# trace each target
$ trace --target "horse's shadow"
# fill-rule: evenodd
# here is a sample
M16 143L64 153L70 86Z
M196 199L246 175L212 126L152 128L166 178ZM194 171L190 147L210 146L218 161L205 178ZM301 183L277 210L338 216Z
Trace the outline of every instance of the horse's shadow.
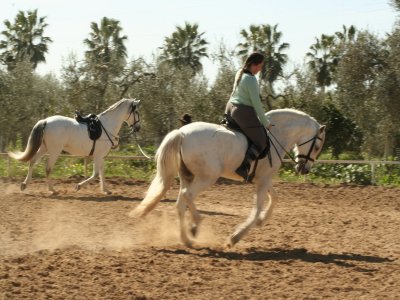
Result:
M324 254L309 252L305 248L285 249L277 248L269 250L258 250L253 248L244 253L219 250L208 248L201 248L197 251L181 249L172 250L164 249L159 251L163 253L182 255L190 255L205 258L225 259L234 261L238 260L262 262L263 261L301 261L311 263L316 263L333 264L344 267L356 267L359 272L371 272L376 270L357 266L354 262L379 263L393 262L394 259L350 253L336 254L332 253Z
M237 215L220 212L214 211L199 210L197 211L201 214L212 216L237 216ZM160 201L162 203L176 203L176 199L172 199L166 198Z
M52 195L49 197L55 200L68 200L83 201L104 202L126 201L129 202L138 202L142 200L142 198L138 197L130 197L119 195L115 194L117 195L83 195L78 196L72 195Z

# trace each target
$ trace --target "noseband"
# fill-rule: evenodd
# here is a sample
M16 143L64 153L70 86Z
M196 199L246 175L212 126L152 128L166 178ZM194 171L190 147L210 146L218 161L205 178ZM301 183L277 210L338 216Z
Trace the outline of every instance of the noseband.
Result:
M306 160L301 163L305 164L309 161L314 162L315 160L309 155L311 154L314 147L317 139L319 140L323 140L317 134L312 138L298 145L298 147L306 144L310 142L312 142L308 152L307 155L300 154L295 157L300 158L302 158Z

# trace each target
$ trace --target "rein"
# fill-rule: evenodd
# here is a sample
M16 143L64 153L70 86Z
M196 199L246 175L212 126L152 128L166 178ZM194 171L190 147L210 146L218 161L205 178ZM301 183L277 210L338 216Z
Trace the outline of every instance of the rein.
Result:
M307 155L299 154L295 157L298 158L304 158L305 160L304 165L308 161L315 162L315 161L310 155L313 149L317 139L322 140L318 135L317 133L315 136L304 142L296 146L299 146L297 147L307 144L307 143L312 142L312 143L307 154ZM279 141L272 133L269 129L267 129L269 133L274 138L276 142L281 148L290 158L296 165L298 163L295 159L282 145ZM272 139L270 139L271 142L277 154L281 161L282 163L283 161L281 156L280 156L276 146L272 141Z
M281 148L290 158L294 163L297 163L294 158L282 145L279 141L272 133L269 129L267 129L268 133L274 138L276 142ZM280 155L276 146L272 140L273 139L270 139L271 143L273 146L282 164L283 160L282 157Z

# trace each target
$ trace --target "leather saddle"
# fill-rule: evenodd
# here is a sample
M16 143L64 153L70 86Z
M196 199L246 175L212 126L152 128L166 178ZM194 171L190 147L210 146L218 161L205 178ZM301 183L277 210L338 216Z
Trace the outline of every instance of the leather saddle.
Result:
M92 114L91 114L84 116L81 115L80 112L76 111L74 116L76 121L87 126L89 137L90 139L94 141L98 139L101 135L102 133L102 126L100 121L97 116L98 115Z
M246 137L248 144L248 149L252 146L252 142L246 134L229 114L224 114L222 119L221 124L222 125L230 129L237 131L241 133ZM269 136L266 131L265 133L267 136L267 147L262 151L257 159L257 160L265 158L268 155L270 163L272 166L270 155L270 140Z

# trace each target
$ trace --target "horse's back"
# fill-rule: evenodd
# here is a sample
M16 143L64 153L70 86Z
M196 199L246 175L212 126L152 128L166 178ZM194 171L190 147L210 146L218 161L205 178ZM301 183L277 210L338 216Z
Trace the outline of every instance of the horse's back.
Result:
M59 151L60 148L72 154L81 155L87 155L89 152L92 145L92 141L88 137L88 133L86 125L78 123L75 119L58 115L54 115L56 116L51 116L45 119L46 121L46 125L44 133L44 138L48 149L54 149L54 151Z
M202 122L194 122L180 128L180 131L186 135L193 135L199 136L197 135L206 136L215 136L216 133L222 137L229 138L235 138L239 135L241 135L239 132L235 131L229 129L224 126L212 123Z
M59 115L56 115L48 117L47 116L46 120L48 124L55 123L72 124L70 125L74 125L79 123L74 119L69 117Z
M216 171L223 172L227 168L232 170L232 166L237 166L243 158L247 147L247 141L244 135L236 131L231 130L221 125L203 122L194 122L179 128L184 136L181 149L183 162L188 166L191 171L196 169L202 172L209 172L212 168Z

